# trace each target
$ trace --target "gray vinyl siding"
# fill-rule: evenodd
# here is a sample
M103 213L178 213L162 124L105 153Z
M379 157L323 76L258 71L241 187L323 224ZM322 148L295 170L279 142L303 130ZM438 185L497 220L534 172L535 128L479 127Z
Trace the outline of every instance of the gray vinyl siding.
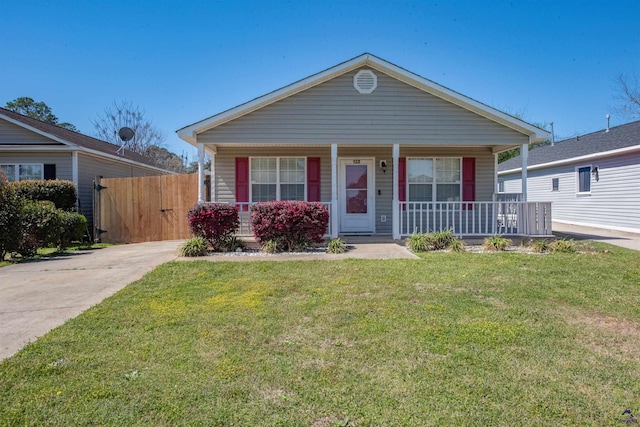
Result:
M522 184L521 180L520 173L515 174L504 175L500 175L499 180L504 182L504 191L502 192L509 193L521 193L522 188L521 184Z
M259 144L282 143L324 144L329 143L378 145L391 143L437 145L518 145L527 143L529 137L377 71L378 87L372 94L359 94L353 86L353 77L358 69L331 80L197 135L198 143L254 143Z
M61 145L61 144L51 139L12 123L6 120L0 119L0 145L16 145L43 144Z
M304 157L321 157L321 202L331 202L331 152L329 147L253 147L247 148L219 146L215 161L215 191L214 200L220 202L235 202L235 157L259 157L264 156L287 157L297 156ZM393 160L391 146L362 148L356 147L338 147L338 157L351 157L374 158L375 182L375 198L376 234L392 234ZM489 148L475 148L401 147L400 156L405 157L476 157L476 201L489 201L493 199L494 187L494 156ZM380 160L387 160L387 170L385 174L379 167ZM381 221L382 215L386 216L386 222Z
M553 220L596 227L634 231L640 233L640 151L622 156L611 157L528 171L528 201L551 201ZM597 181L592 175L590 195L577 194L577 186L576 167L589 166L598 166L599 172ZM519 192L520 174L501 175L501 178L518 184L516 192ZM552 191L552 178L559 178L559 191ZM510 191L505 184L505 191Z
M93 184L99 177L108 178L136 177L162 175L159 171L131 164L79 153L78 156L78 196L82 213L86 216L89 224L89 229L93 231L93 202L94 188Z
M69 152L49 152L45 153L39 152L4 152L0 151L0 164L56 164L56 179L67 180L72 180L72 154Z

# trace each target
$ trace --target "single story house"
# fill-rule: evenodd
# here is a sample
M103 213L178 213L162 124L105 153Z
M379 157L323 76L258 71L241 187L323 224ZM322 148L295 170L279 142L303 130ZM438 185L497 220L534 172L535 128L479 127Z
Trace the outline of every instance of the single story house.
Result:
M245 212L253 203L271 200L302 200L324 202L330 209L330 236L354 234L390 235L397 239L415 232L449 229L460 235L521 234L550 234L550 227L545 229L545 214L535 215L535 222L512 216L507 220L494 196L497 180L497 153L517 147L527 150L528 144L549 138L546 131L449 89L370 54L364 54L231 109L192 124L177 131L179 137L199 149L199 201L204 201L204 153L212 157L211 201L241 204ZM518 212L527 212L540 206L529 206L523 201ZM241 233L248 234L245 214Z
M553 205L553 222L600 228L628 232L640 233L640 120L626 124L606 129L558 142L553 145L540 147L528 153L527 181L528 201L551 201ZM499 164L499 191L505 193L520 193L521 189L522 162L519 156Z
M88 218L90 232L94 232L93 224L94 212L94 181L101 178L136 177L174 173L158 167L148 158L110 143L59 127L0 107L0 168L7 176L9 181L15 181L31 179L57 179L74 181L77 188L79 211Z

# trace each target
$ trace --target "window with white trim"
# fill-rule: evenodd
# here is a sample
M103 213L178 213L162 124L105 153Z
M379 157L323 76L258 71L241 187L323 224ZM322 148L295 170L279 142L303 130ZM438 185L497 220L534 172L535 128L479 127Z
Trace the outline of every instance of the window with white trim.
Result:
M555 192L559 191L559 178L555 177L557 178L552 178L552 191Z
M591 189L591 166L584 166L576 168L576 172L577 184L578 193L590 193Z
M43 164L0 164L0 168L5 174L9 182L15 181L32 180L42 180L44 177L44 171Z
M461 158L407 158L407 201L461 201Z
M257 202L279 200L306 200L306 160L303 156L299 158L257 157L250 158L251 202Z

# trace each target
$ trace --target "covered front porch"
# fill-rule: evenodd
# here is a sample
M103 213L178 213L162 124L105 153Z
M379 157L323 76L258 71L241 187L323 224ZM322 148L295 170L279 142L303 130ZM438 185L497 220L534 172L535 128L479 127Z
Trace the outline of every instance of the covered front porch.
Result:
M199 200L237 204L241 213L240 236L252 237L249 219L252 207L271 188L276 199L285 199L285 190L290 191L296 185L283 183L263 184L261 180L269 172L266 164L272 164L274 176L292 176L296 168L300 177L296 200L319 201L327 206L331 217L326 236L332 238L344 235L388 236L397 240L412 234L444 230L451 230L460 237L476 237L493 235L518 236L551 236L551 203L526 202L526 179L523 191L514 198L505 198L496 193L496 174L497 152L491 147L428 148L397 144L382 146L357 147L332 144L311 149L293 145L287 146L251 148L229 147L221 144L214 147L199 144L201 168L200 172ZM205 196L204 179L206 174L212 174L210 193ZM211 156L211 171L204 171L205 152ZM431 168L424 174L419 174L411 168L416 165ZM441 184L435 176L447 174L448 182ZM414 200L428 192L431 200ZM524 153L528 149L526 144L520 148ZM254 155L243 158L248 152Z

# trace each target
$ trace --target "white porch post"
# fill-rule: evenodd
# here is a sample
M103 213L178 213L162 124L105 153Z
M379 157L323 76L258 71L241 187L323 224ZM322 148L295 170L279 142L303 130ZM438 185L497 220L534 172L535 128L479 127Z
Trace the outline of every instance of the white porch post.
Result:
M392 192L392 229L393 239L397 240L400 239L400 221L399 198L398 190L399 186L399 152L400 154L399 144L393 144L392 153L393 170L392 171L392 181L393 185Z
M200 204L204 203L204 144L199 142L197 146L198 150L198 203Z
M521 183L522 201L527 202L527 179L528 173L527 169L528 163L528 144L523 144L521 148L522 169L521 178Z
M497 196L496 196L499 191L498 167L499 162L498 164L499 157L498 153L494 153L494 182L493 197L493 201L497 201Z
M212 202L216 202L216 184L215 163L217 151L213 151L210 153L211 159L210 182L210 195L209 200Z
M338 166L337 162L338 152L338 147L335 143L331 145L331 214L330 218L331 224L331 238L338 238L339 224L338 188L337 177L338 179Z

